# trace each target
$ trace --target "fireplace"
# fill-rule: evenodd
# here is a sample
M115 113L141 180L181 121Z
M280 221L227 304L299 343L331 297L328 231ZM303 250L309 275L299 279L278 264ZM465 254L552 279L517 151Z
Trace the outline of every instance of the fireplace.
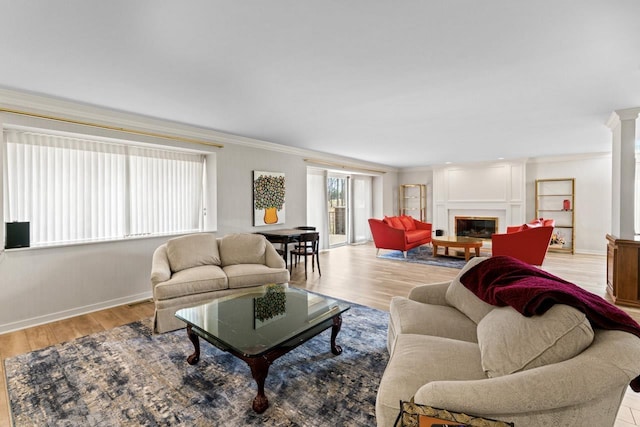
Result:
M459 236L491 240L491 235L498 232L498 217L459 216L455 216L455 235Z

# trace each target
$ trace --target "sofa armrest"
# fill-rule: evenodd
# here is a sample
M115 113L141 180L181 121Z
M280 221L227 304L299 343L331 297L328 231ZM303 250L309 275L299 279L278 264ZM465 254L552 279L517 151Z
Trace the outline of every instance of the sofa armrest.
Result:
M372 218L368 220L375 246L378 248L388 249L393 248L403 248L406 242L405 230L391 227L380 220Z
M265 262L268 267L273 268L285 268L285 262L283 258L277 251L270 241L266 241L265 254Z
M440 305L449 305L446 301L445 294L451 282L452 281L421 285L414 287L409 293L408 298L415 301L425 303Z
M415 229L432 231L432 224L430 223L424 222L414 219L414 223L416 227L417 228Z
M171 278L171 271L167 255L166 244L163 244L156 249L153 254L152 261L151 273L150 278L152 286L152 289L159 283L165 282Z
M508 375L482 380L460 381L435 381L424 385L414 394L416 403L455 411L508 420L509 415L532 413L583 404L619 389L624 390L629 380L629 375L600 359L581 355L566 361Z

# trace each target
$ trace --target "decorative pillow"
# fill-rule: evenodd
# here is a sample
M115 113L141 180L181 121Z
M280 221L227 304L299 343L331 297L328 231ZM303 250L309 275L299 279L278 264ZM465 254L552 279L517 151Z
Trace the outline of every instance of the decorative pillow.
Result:
M231 234L225 236L221 239L219 244L222 264L223 266L241 264L266 264L266 258L265 254L266 248L266 240L264 236L257 234L241 233Z
M202 233L183 236L171 239L167 243L167 257L172 272L177 272L185 269L203 265L220 265L220 258L216 236L209 233Z
M585 314L574 308L563 304L556 304L541 316L525 317L509 306L497 308L483 318L478 325L477 331L483 369L489 377L497 377L567 360L579 354L592 343L594 336L593 330Z
M460 278L464 273L474 266L489 258L486 257L474 257L468 261L466 265L461 270L457 276L453 279L446 292L445 297L446 302L460 311L472 320L478 325L481 319L496 307L483 301L461 283Z
M400 219L396 216L390 217L385 216L384 220L390 227L398 229L405 230L405 228Z
M524 229L528 229L542 227L542 223L540 222L531 222L533 223L528 223L523 225Z
M399 217L399 218L403 226L406 231L411 231L416 229L416 227L413 219L411 216L403 215Z

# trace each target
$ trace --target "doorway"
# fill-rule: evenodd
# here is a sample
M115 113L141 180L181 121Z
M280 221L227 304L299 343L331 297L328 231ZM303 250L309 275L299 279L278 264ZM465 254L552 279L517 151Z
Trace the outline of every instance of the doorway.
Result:
M329 247L344 245L348 242L349 224L348 200L349 196L349 177L340 175L329 174L327 178L327 192L329 232Z

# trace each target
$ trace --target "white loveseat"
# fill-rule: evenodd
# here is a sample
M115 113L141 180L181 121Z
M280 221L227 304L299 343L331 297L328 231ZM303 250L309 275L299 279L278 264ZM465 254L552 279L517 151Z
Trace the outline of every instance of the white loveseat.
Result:
M593 329L583 313L566 305L555 305L542 316L525 317L510 307L496 307L481 301L458 280L467 269L487 258L473 258L453 281L415 287L407 297L394 297L391 303L388 342L390 358L379 387L376 404L377 423L379 427L392 426L399 412L399 400L407 401L414 397L415 403L489 418L512 422L517 426L613 426L619 406L631 380L640 373L640 339L630 333L611 330Z
M155 250L152 261L151 282L155 306L154 321L154 332L161 333L185 327L184 323L175 317L175 313L178 309L198 305L243 289L274 283L285 283L289 281L289 273L282 258L264 236L256 234L230 234L220 238L210 233L200 233L173 238Z

